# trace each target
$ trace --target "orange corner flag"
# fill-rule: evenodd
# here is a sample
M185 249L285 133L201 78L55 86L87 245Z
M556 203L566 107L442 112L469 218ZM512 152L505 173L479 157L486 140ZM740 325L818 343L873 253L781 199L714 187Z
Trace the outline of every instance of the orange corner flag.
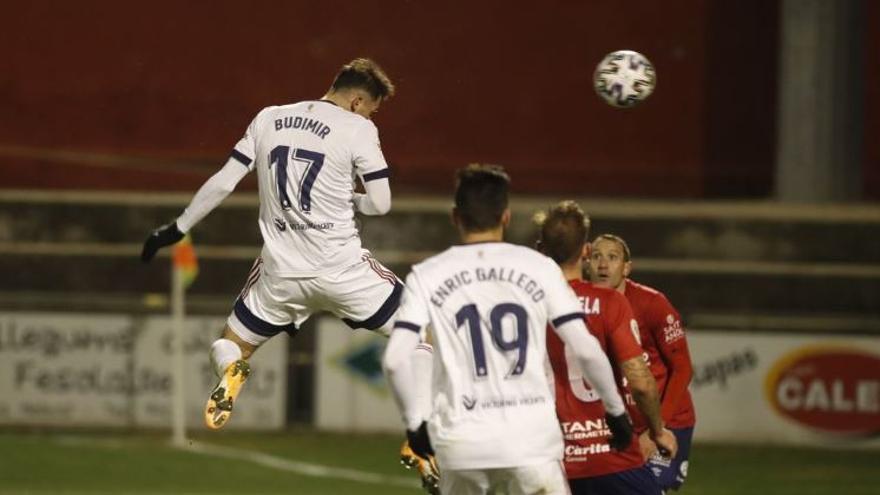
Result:
M198 275L198 263L194 247L188 233L183 239L174 245L172 255L174 269L181 272L185 287L189 287Z

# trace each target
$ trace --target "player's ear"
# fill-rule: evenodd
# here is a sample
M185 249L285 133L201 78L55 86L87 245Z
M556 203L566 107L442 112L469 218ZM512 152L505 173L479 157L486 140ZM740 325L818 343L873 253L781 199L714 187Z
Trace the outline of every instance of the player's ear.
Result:
M350 111L356 113L357 109L363 104L363 96L358 94L354 94L350 102Z
M501 220L501 226L505 228L505 230L508 226L510 222L511 218L511 213L510 208L505 208L504 212L502 213Z
M584 243L581 250L581 255L580 257L581 261L588 260L589 260L591 252L591 244L588 242L584 242Z
M629 277L629 276L632 271L632 261L628 261L624 263L623 270L623 276L625 277Z

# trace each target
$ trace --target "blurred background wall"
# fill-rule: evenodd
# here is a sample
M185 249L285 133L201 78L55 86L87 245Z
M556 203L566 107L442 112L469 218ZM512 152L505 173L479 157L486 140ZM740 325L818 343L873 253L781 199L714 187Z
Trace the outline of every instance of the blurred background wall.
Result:
M257 111L265 106L322 96L339 65L357 56L371 56L384 65L400 90L376 118L398 190L441 194L451 189L451 170L467 162L483 161L503 164L511 170L516 192L692 198L772 196L774 189L781 2L688 0L629 2L625 11L615 2L550 1L530 6L498 2L446 2L432 5L414 1L320 2L153 2L146 4L93 0L86 2L4 2L6 25L0 34L0 180L1 187L172 190L193 190L219 165ZM656 65L659 88L646 104L624 112L605 105L592 93L591 78L595 64L608 51L625 48L643 51ZM880 6L866 1L865 85L856 100L864 107L864 136L880 135ZM880 198L880 143L864 138L859 181L863 198Z

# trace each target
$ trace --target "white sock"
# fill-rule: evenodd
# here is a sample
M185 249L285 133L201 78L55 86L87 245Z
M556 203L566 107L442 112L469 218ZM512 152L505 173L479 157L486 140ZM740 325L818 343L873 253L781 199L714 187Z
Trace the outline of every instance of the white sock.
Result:
M217 340L211 345L210 354L210 360L218 377L222 377L227 367L234 362L242 358L242 353L240 347L234 342L230 340L221 338Z
M432 402L433 396L432 392L433 370L433 348L430 344L422 342L416 348L413 352L412 361L412 370L415 377L416 386L415 389L419 413L422 418L426 420L430 417L432 410Z

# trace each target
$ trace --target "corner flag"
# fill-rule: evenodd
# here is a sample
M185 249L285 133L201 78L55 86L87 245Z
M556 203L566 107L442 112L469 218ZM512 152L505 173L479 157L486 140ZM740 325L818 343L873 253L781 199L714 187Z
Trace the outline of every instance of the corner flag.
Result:
M198 273L198 264L194 248L190 236L186 236L174 245L172 250L171 327L173 337L172 344L173 365L172 370L173 381L172 410L172 443L180 448L186 445L185 397L184 387L185 369L184 335L185 319L185 291L195 279Z
M198 263L194 247L191 241L191 237L188 233L184 238L173 246L172 257L174 270L180 272L185 287L189 287L198 275Z

